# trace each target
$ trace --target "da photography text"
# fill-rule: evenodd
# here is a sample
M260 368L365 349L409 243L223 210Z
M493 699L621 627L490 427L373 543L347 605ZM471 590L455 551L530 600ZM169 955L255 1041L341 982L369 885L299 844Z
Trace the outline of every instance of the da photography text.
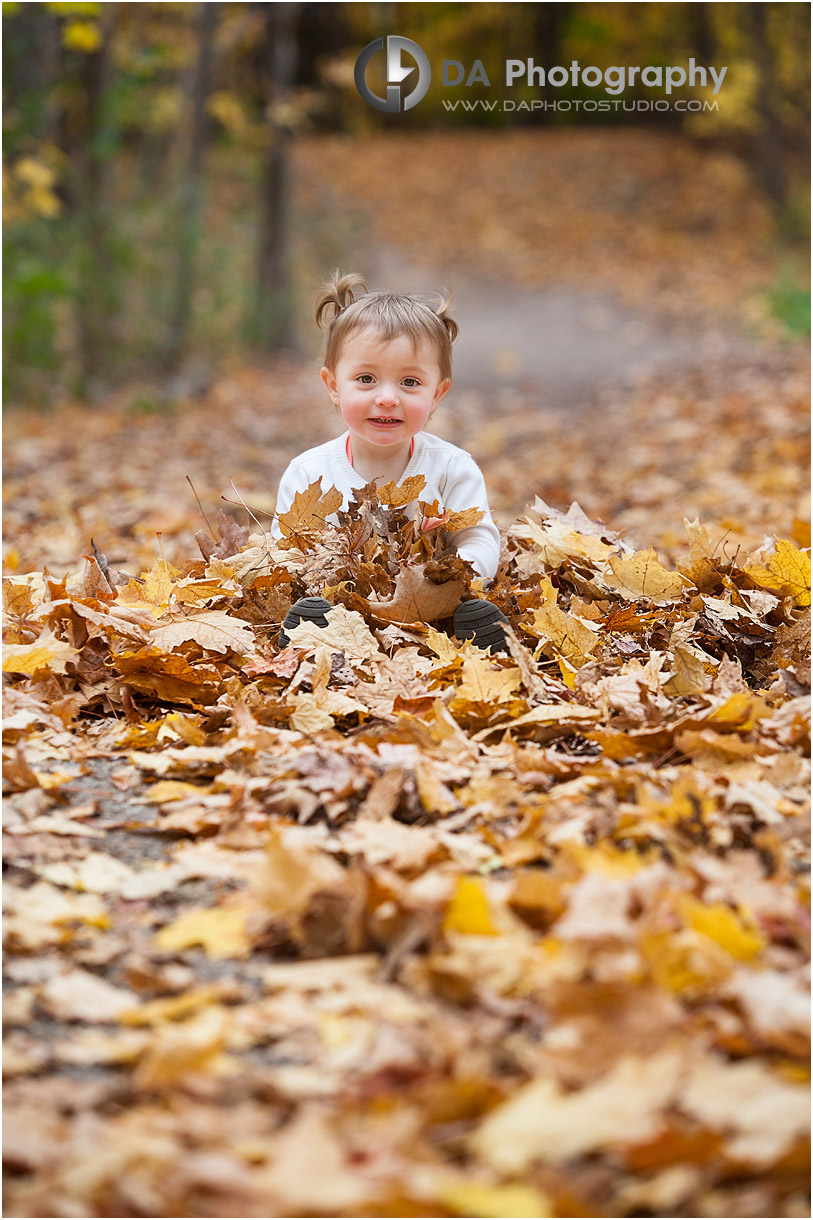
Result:
M530 59L505 59L503 84L509 89L519 85L559 89L567 86L600 89L618 102L620 95L637 84L672 95L673 91L683 88L711 87L715 99L727 74L727 67L699 66L692 56L686 65L613 66L603 69L590 65L583 68L577 59L568 66L545 67ZM432 66L424 50L414 41L398 34L374 39L360 53L355 65L355 83L360 96L372 107L384 112L397 113L412 109L426 96L432 77ZM493 87L482 59L476 59L468 66L458 59L449 58L441 60L440 83L443 88ZM479 99L461 107L466 110L491 109L611 109L613 104L608 99L592 103L587 99L562 100L548 99L517 103L505 98L501 103ZM371 88L366 79L367 66L380 54L386 71L386 91L383 97ZM662 99L651 102L636 98L635 109L672 109L671 104ZM676 109L717 108L717 104L691 99L675 105ZM444 100L445 109L456 109L458 103Z

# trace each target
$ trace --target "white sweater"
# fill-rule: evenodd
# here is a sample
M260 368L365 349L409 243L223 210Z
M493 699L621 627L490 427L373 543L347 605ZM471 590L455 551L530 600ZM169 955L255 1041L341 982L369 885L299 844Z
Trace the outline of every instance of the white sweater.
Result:
M420 432L414 436L414 451L399 481L422 474L426 481L419 500L430 503L437 499L441 510L461 511L473 507L481 508L485 514L477 525L458 531L453 538L458 555L472 563L479 576L490 579L496 574L500 551L500 535L489 511L484 476L468 452L431 434ZM339 437L304 452L290 462L280 481L276 504L277 515L288 512L297 492L303 492L313 482L320 479L323 493L335 486L343 495L343 509L347 508L353 490L364 486L367 481L355 471L347 457L346 444L349 433L345 433ZM271 531L276 538L283 536L276 516ZM404 507L410 515L417 505L417 500Z

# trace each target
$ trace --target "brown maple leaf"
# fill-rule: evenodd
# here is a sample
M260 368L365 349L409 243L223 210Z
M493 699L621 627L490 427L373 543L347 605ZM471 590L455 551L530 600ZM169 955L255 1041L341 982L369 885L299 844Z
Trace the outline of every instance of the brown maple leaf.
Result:
M453 613L465 592L465 584L457 579L441 584L436 584L426 578L423 564L403 567L396 580L394 589L390 597L383 599L371 597L367 599L369 610L378 619L394 623L420 623L447 617Z
M306 491L296 493L293 503L289 511L279 516L279 524L283 534L282 547L296 546L306 550L324 530L327 518L338 510L342 503L342 494L333 486L323 494L320 479L310 484Z
M393 480L377 488L377 495L380 503L391 507L403 507L416 499L418 494L425 486L426 481L424 475L418 475L407 478L399 485Z

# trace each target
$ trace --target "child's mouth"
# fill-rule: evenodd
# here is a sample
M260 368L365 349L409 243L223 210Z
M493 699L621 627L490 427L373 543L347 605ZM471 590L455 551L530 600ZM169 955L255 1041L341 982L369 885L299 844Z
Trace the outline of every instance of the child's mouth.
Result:
M392 428L399 425L404 421L391 417L373 417L369 422L375 426L388 428Z

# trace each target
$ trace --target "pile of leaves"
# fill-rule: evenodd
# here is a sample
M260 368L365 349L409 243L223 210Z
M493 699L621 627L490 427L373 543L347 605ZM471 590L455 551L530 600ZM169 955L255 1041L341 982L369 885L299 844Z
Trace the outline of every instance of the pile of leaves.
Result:
M177 568L163 559L138 576L116 571L96 549L66 578L18 571L6 581L4 772L6 783L6 1194L8 1215L402 1216L808 1215L807 795L809 780L809 553L787 539L731 556L698 521L687 522L687 561L669 568L651 548L636 551L574 504L565 514L539 500L505 532L499 573L487 591L453 549L454 535L478 514L445 515L410 482L362 490L344 513L337 492L314 486L295 500L278 542L225 516L198 538L202 556ZM509 619L507 652L493 655L453 638L452 613L461 600L486 594ZM292 602L311 593L333 601L326 629L302 622L279 649L279 627Z

